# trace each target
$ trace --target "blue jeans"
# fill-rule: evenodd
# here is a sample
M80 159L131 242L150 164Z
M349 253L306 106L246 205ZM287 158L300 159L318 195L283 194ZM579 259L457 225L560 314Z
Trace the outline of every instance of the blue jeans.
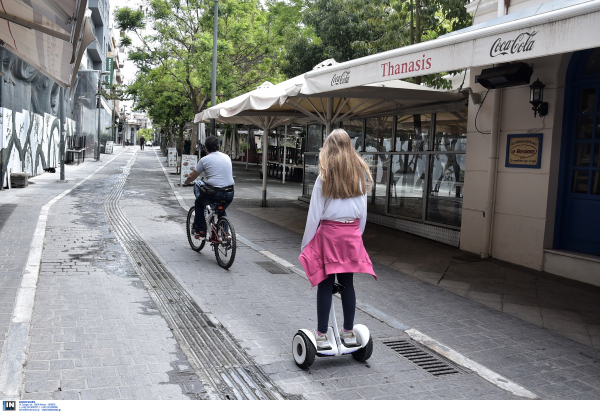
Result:
M206 232L206 223L204 214L204 210L207 205L211 205L213 209L216 207L216 202L224 201L224 209L226 209L231 203L234 197L234 191L228 192L217 191L214 195L205 197L201 195L197 184L194 187L194 192L196 196L195 205L195 212L194 229L199 232ZM227 216L224 210L220 216Z

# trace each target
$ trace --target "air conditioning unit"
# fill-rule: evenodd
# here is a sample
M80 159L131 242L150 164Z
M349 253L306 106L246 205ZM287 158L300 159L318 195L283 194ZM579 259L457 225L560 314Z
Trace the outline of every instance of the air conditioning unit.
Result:
M533 71L526 63L514 63L491 68L483 70L477 79L480 84L487 89L494 89L510 87L524 85L528 85Z

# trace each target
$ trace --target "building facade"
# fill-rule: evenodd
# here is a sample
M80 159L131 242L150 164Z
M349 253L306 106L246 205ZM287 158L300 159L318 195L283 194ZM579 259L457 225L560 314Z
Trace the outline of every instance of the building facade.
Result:
M473 26L424 43L363 58L307 73L303 93L328 92L333 95L340 87L332 80L347 72L346 88L416 76L403 70L418 58L427 63L424 74L464 69L457 92L465 93L463 104L434 110L406 107L385 117L357 116L339 125L349 132L357 149L371 166L375 184L368 198L369 221L388 226L456 246L463 250L598 286L600 282L600 38L596 35L600 14L600 2L589 0L554 1L524 0L475 0L466 6L474 17ZM305 158L304 195L309 196L317 174L318 150L323 140L325 127L320 124L308 125Z

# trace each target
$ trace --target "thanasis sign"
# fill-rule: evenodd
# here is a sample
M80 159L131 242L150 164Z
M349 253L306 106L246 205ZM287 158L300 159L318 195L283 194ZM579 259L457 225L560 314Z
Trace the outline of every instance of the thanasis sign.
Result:
M541 164L542 134L524 134L522 135L508 135L507 142L507 150L505 167L540 168Z

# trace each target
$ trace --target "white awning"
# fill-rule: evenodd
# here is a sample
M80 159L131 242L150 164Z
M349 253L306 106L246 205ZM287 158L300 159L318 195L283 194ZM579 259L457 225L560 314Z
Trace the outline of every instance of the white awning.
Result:
M90 21L91 12L86 10L87 0L30 0L26 2L18 0L1 0L0 5L0 38L5 48L44 74L64 87L71 87L74 83L79 65L86 47L96 39L92 31Z
M452 91L437 90L399 80L377 83L329 92L317 93L310 95L299 93L305 81L304 74L275 85L267 82L252 91L205 110L195 116L194 122L208 122L211 118L223 123L234 123L253 124L264 129L268 129L293 122L300 123L315 121L330 125L357 116L367 116L390 115L406 109L416 110L420 108L430 113L433 105L459 110L464 107L465 95Z
M452 33L433 40L365 57L306 73L302 94L311 94L337 91L342 89L386 81L457 70L506 62L517 61L586 49L600 47L600 0L556 0Z

